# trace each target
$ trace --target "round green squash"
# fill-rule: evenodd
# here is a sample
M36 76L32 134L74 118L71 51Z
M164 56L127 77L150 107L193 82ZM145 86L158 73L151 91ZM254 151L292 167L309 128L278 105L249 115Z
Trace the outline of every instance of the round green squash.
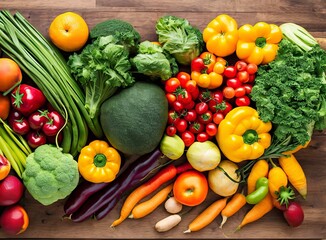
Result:
M123 153L129 155L142 155L151 152L159 145L160 141L164 134L168 116L168 104L163 89L153 83L138 81L132 86L122 90L108 99L101 105L100 120L104 134L112 146Z

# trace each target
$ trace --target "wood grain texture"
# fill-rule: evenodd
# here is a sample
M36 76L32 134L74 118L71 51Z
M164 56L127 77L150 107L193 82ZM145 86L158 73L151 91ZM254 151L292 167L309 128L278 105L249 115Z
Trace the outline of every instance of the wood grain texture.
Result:
M205 207L215 199L216 195L210 193L207 201L184 216L181 222L177 227L166 233L157 233L154 229L154 223L168 215L161 206L153 213L141 220L128 219L113 230L109 227L113 220L118 217L122 200L107 217L100 221L92 219L76 224L67 219L62 219L64 199L49 206L42 206L34 200L26 193L23 203L27 210L30 218L30 226L26 232L17 237L22 238L52 238L105 239L205 239L253 239L326 239L326 179L326 133L314 133L312 141L308 148L300 151L296 155L303 167L308 179L308 196L306 200L297 198L302 203L305 213L305 219L303 225L295 229L288 227L281 213L275 209L260 220L243 228L239 232L234 231L249 207L243 209L227 221L222 230L218 228L221 218L219 217L203 230L189 234L183 234L191 220ZM295 22L306 28L313 36L318 37L320 42L325 42L326 34L326 0L268 0L264 1L246 0L232 0L228 1L214 0L181 0L177 1L167 0L156 1L152 0L77 0L73 1L61 0L54 1L34 0L0 0L0 9L8 9L13 13L19 10L44 36L48 37L48 27L53 19L59 14L66 11L74 11L82 15L91 29L96 24L107 19L116 18L128 21L142 34L142 40L156 40L155 27L156 20L161 16L168 14L186 18L195 26L202 30L213 18L222 13L226 13L234 17L240 25L247 23L254 24L259 21L265 21L270 23L281 24L285 22ZM7 238L11 237L3 234L0 228L0 238Z

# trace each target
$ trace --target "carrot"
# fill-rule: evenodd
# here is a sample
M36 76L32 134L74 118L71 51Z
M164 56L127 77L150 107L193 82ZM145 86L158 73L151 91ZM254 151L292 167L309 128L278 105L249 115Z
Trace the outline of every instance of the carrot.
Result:
M4 96L4 95L0 93L0 117L2 120L6 120L9 114L10 108L10 97L8 95Z
M246 203L246 198L244 194L242 193L237 193L235 194L234 194L231 200L227 203L226 207L222 210L221 214L222 218L222 221L220 225L220 228L222 228L228 218L232 216L242 208Z
M161 190L152 197L146 201L143 202L135 206L129 216L129 218L134 218L136 219L144 217L151 213L159 206L165 201L168 195L171 191L173 187L173 184L170 184Z
M157 173L149 180L137 188L128 196L123 205L120 212L120 217L114 221L111 225L111 227L115 227L124 221L130 214L132 210L139 201L153 192L157 189L163 184L172 179L180 172L188 170L192 166L188 163L183 164L183 165L176 167L172 164L169 165L161 170Z
M274 208L273 201L272 202L273 197L268 193L264 199L257 204L253 206L253 207L245 216L240 224L237 228L236 230L239 230L246 225L253 222L258 220L268 213L269 212Z
M258 160L254 165L252 168L247 180L247 194L249 194L255 191L256 185L257 180L262 177L267 177L269 169L269 166L267 161L265 160Z
M269 191L273 198L278 198L278 194L277 194L282 186L285 187L286 187L288 183L288 179L287 176L281 167L277 166L273 163L273 167L272 168L269 172L268 175L268 179Z
M292 185L299 193L305 200L307 193L307 180L304 172L301 166L293 154L289 154L291 155L288 157L280 157L279 159L279 163L282 169L283 169L287 176L289 181Z
M183 233L188 233L201 230L203 228L210 224L220 213L224 208L226 205L228 197L225 197L214 202L203 211L189 224L188 229Z

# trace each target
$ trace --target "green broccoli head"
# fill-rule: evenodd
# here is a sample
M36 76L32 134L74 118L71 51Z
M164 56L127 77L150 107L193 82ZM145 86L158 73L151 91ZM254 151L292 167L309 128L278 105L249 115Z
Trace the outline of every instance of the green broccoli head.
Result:
M79 181L79 174L77 162L74 160L72 155L62 152L62 150L52 145L48 145L47 144L36 148L34 152L27 157L25 170L22 175L23 182L29 192L33 197L35 199L44 205L49 205L60 199L62 199L69 195L75 188Z

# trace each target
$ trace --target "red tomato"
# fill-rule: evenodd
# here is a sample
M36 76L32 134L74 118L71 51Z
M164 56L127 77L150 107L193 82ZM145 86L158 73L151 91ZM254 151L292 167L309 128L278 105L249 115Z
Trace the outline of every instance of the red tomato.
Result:
M183 119L180 119L176 124L175 122L175 126L178 132L182 133L183 132L187 129L188 125L187 121Z
M247 82L251 83L254 82L256 76L254 75L256 74L249 74L249 81Z
M187 104L191 102L192 101L192 97L188 91L184 89L180 88L177 89L175 94L177 95L177 101L179 101L183 104Z
M250 74L255 74L257 72L258 68L258 66L257 65L253 63L249 63L247 66L247 70L246 71Z
M180 81L176 78L172 78L168 79L165 83L165 91L171 93L173 93L180 85Z
M168 113L168 124L172 124L172 123L174 124L178 121L180 120L179 114L175 111L173 110L169 110Z
M230 78L226 80L226 85L229 87L231 87L235 89L241 86L242 86L242 82L237 78Z
M15 133L19 134L20 135L24 135L30 132L30 127L27 119L23 117L24 118L18 119L16 119L11 122L11 127Z
M201 57L198 57L194 58L191 62L191 71L193 71L200 72L206 68L205 63L204 65L204 61Z
M208 111L208 107L209 108L207 103L203 102L200 102L196 104L195 109L197 113L198 114L202 114Z
M243 87L245 88L247 96L248 95L251 93L252 89L252 85L250 84L244 84Z
M195 135L191 132L188 130L184 131L181 135L181 138L185 144L186 147L189 147L195 140Z
M171 105L172 105L175 100L176 102L176 96L172 93L166 93L166 97L168 101L168 104Z
M217 126L213 121L212 123L208 123L205 128L206 133L210 136L215 136L217 133Z
M225 68L223 75L227 77L228 78L233 78L235 77L237 73L237 68L236 70L235 66L229 66Z
M195 80L189 80L185 85L185 89L190 93L195 92L197 88L197 84Z
M249 73L246 71L240 71L242 72L238 72L237 75L236 75L240 82L245 83L249 81Z
M243 61L240 60L235 63L235 67L237 70L238 71L246 71L247 69L247 63Z
M204 174L198 171L194 170L190 170L180 174L176 179L173 186L173 194L177 201L184 205L189 206L196 206L200 204L205 200L208 193L208 183L206 178Z
M246 93L246 89L242 86L243 87L239 87L235 89L235 97L241 97L245 95Z
M236 98L235 102L237 106L249 106L250 104L250 98L247 96L244 96Z
M193 109L191 109L187 111L184 116L184 119L189 122L194 122L196 120L197 116L197 114L195 110Z
M173 101L173 108L175 111L180 112L184 109L184 105L179 101L177 99L174 103Z
M174 136L176 134L177 130L175 126L172 125L168 125L170 126L167 126L166 130L166 134L169 136Z
M186 84L190 79L190 74L189 74L185 72L179 72L176 76L176 77L180 82L181 87L185 88Z
M194 108L195 106L195 101L191 100L189 103L185 104L184 105L184 109L190 110Z
M198 98L200 92L198 87L197 86L193 92L190 92L191 95L194 101L195 100Z
M63 126L64 126L65 122L64 118L56 111L52 111L47 114L47 120L42 127L42 129L43 133L47 136L55 136Z
M235 96L235 92L234 88L230 87L229 88L228 86L224 88L223 91L223 96L226 98L230 99L234 97Z
M203 124L199 122L195 122L191 124L190 123L189 130L189 131L195 134L197 134L203 132L205 129L204 124Z
M198 142L204 142L208 140L209 139L209 135L205 132L200 132L202 133L197 134L196 139Z
M209 111L207 111L199 116L198 117L198 121L203 124L207 124L211 122L212 122L213 118L213 114L212 112L208 110Z
M233 108L232 104L226 101L225 103L226 107L223 111L222 109L222 114L225 116L227 116L225 115L233 109Z
M32 131L28 133L26 138L27 140L27 142L30 147L35 149L36 148L39 146L46 144L47 140L45 134L41 132Z
M224 117L223 113L219 112L217 112L213 114L213 122L218 125L224 118Z

